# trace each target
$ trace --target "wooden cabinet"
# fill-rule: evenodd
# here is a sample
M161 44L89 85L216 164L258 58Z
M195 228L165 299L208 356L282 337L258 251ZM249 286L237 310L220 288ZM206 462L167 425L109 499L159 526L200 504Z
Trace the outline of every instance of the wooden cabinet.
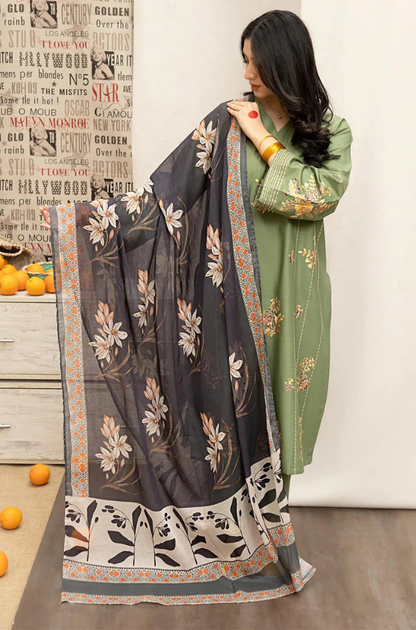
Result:
M63 461L63 407L59 352L56 317L56 294L45 294L41 296L30 296L24 290L12 296L0 296L0 462L46 462L55 463Z

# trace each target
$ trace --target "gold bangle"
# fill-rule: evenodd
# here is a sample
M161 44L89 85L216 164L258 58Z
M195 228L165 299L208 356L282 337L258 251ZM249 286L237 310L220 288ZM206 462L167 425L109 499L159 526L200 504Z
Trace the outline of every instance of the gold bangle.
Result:
M261 157L260 148L260 147L264 140L269 137L273 137L273 138L275 137L271 134L269 134L265 136L261 141L258 146L258 151Z
M285 148L283 144L277 141L266 148L266 149L263 153L262 158L267 162L273 153Z

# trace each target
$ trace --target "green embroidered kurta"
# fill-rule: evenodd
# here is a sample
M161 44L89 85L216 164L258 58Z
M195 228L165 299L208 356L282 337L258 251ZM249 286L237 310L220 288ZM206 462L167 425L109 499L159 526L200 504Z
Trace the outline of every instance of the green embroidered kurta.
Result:
M277 133L270 117L257 100L263 125L287 148L277 152L270 168L260 156L252 142L247 138L247 170L262 286L262 304L272 384L281 441L282 471L287 475L304 473L304 467L312 462L313 452L327 399L330 359L331 285L326 268L325 232L323 218L334 212L348 185L351 167L351 144L353 139L350 127L345 119L334 115L329 128L334 133L328 152L341 155L339 159L329 160L319 169L304 162L301 149L290 142L295 129L291 120ZM328 111L324 117L329 120L332 114Z

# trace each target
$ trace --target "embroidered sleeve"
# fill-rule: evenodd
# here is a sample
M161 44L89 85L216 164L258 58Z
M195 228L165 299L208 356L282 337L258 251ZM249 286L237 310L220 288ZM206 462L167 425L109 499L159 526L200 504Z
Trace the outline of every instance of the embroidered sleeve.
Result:
M351 167L351 144L353 140L351 130L346 120L342 118L337 126L328 148L330 154L340 155L340 158L329 160L323 163L321 167L314 167L304 162L302 157L298 156L286 149L279 150L260 184L253 202L253 206L262 213L267 211L278 213L292 219L319 220L334 212L349 183Z

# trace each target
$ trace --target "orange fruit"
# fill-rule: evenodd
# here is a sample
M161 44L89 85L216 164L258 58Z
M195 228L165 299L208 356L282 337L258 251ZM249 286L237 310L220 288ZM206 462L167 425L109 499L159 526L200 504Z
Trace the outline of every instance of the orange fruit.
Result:
M4 575L6 573L8 566L8 560L6 555L4 552L0 551L0 577Z
M13 274L3 274L0 278L0 293L4 295L14 295L18 291L19 283L18 278Z
M48 276L49 275L53 275L54 271L53 272L53 268L52 268L46 272Z
M35 464L31 469L29 473L29 478L32 484L38 486L46 484L49 480L50 476L50 471L49 467L43 464Z
M18 280L18 291L22 291L26 288L26 284L29 279L29 275L23 270L22 269L17 271L13 274Z
M3 529L11 530L17 528L20 524L22 520L22 514L20 510L16 507L6 507L0 514L0 523Z
M44 273L45 271L42 265L41 265L37 263L33 263L35 264L30 264L26 269L27 272L40 272Z
M46 287L44 280L38 277L31 277L26 283L26 290L29 294L34 296L43 295L45 291Z
M6 264L4 259L2 255L0 253L0 270L2 270L5 264Z
M6 274L12 274L16 272L17 270L17 269L14 265L8 264L6 264L3 268L3 273Z
M46 286L46 291L49 293L55 293L54 280L53 276L50 275L46 276L46 277L44 281Z

